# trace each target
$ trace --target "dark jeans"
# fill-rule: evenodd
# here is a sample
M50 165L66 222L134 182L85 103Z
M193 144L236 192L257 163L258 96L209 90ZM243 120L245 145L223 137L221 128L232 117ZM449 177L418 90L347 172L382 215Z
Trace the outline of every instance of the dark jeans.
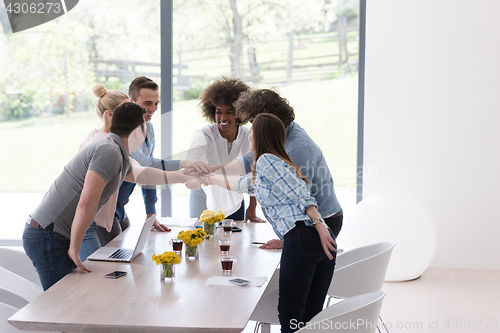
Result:
M243 200L238 210L232 214L226 217L226 219L240 220L244 220L245 216L245 201Z
M97 226L97 235L101 246L105 246L107 244L126 229L130 226L130 222L129 218L125 215L123 222L120 222L117 215L115 213L111 231L109 232L104 228L100 226Z
M135 183L132 183L124 181L120 187L118 194L116 206L115 214L120 222L125 220L125 219L127 215L124 206L129 202L129 198L134 189L136 185Z
M294 228L287 233L284 238L280 269L278 310L281 327L281 332L294 332L318 313L322 310L326 295L332 279L335 263L336 253L332 252L333 260L328 259L321 245L319 235L314 227L307 227L303 222L299 221Z
M69 250L70 240L61 235L56 232L31 227L26 224L23 235L23 247L26 253L32 262L39 276L43 289L46 290L69 273L76 267L73 262L68 256L67 251Z
M343 215L338 215L340 216L333 216L324 219L327 225L333 233L335 237L336 238L337 238L339 233L340 233L343 223Z

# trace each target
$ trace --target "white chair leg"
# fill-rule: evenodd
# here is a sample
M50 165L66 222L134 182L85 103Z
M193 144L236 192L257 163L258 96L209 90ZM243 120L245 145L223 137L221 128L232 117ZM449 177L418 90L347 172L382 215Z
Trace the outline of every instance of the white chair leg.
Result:
M342 298L330 295L327 295L328 299L327 301L326 308L330 306L330 301L331 303L332 298L339 300L342 300Z

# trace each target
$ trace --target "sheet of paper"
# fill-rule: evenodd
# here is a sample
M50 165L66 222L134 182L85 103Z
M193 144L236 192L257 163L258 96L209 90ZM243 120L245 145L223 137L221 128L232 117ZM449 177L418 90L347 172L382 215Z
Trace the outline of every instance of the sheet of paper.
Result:
M208 279L207 280L206 285L213 286L223 286L242 287L232 283L228 281L232 279L238 278L246 280L251 281L251 283L244 287L258 287L262 286L267 279L267 277L257 277L227 276L229 277L223 276L214 276Z
M163 224L164 224L168 226L181 227L193 227L197 220L197 218L183 218L163 217L159 217L158 219L162 225Z

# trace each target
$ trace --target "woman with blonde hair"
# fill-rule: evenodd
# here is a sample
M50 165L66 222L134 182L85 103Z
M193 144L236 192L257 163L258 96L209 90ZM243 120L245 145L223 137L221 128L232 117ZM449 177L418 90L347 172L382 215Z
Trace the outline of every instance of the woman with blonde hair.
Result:
M117 191L101 209L95 217L93 222L88 229L84 237L79 254L81 261L85 261L88 256L94 252L100 247L108 243L111 239L115 237L122 231L120 225L114 222L114 215L118 193ZM88 145L106 137L109 132L114 109L121 104L129 101L128 95L121 91L113 89L107 90L103 84L97 84L92 89L94 96L98 98L95 109L98 117L103 123L103 127L92 130L84 140L80 146L79 151L83 149Z

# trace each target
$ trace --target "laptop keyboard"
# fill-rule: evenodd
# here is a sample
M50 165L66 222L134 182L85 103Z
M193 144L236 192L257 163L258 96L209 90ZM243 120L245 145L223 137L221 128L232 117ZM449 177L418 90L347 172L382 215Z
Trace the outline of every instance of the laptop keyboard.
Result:
M133 250L129 249L118 249L110 255L109 258L116 259L128 259L132 256L133 252Z

